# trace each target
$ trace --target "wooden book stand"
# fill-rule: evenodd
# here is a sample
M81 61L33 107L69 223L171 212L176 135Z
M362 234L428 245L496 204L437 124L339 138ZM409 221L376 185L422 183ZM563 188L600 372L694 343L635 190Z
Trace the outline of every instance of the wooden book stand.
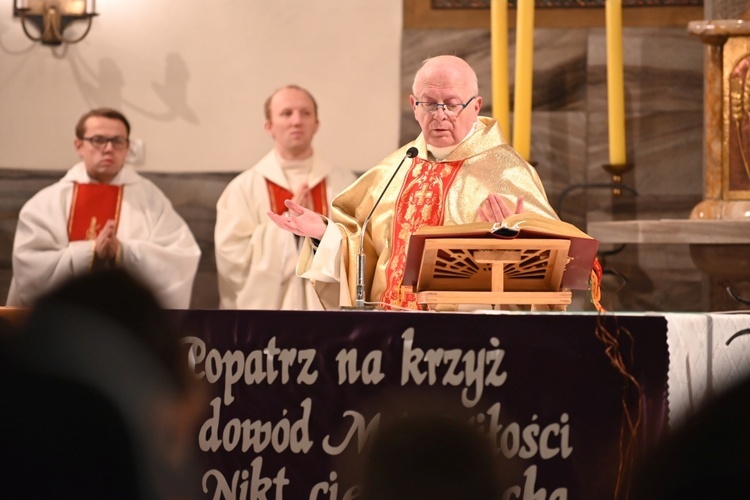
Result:
M416 286L405 282L402 291L416 293L418 303L424 307L435 309L443 305L471 304L496 305L518 304L559 306L571 304L571 292L560 288L571 242L566 239L541 239L447 238L427 238L419 267Z

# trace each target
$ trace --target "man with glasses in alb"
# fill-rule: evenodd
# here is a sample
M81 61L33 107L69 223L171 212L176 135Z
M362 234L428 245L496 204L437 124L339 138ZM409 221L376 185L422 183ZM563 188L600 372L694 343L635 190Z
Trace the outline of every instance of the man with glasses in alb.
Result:
M191 231L161 190L125 163L129 149L130 124L123 114L114 109L100 108L85 113L76 124L74 146L81 161L71 168L61 180L37 193L21 209L14 240L12 261L13 275L7 302L7 306L28 307L45 291L72 277L100 269L118 266L124 268L150 286L165 308L185 309L189 307L193 284L201 252Z
M415 294L400 294L409 236L421 227L469 223L477 221L500 222L514 213L531 212L557 220L557 216L549 204L537 172L504 139L496 120L479 115L482 104L475 72L467 62L455 56L439 56L426 60L415 75L410 102L422 132L416 139L395 152L360 177L357 181L333 201L332 217L324 218L291 202L287 202L291 217L268 214L280 227L308 238L298 263L298 275L314 280L321 297L330 309L356 302L358 248L362 240L366 266L364 270L365 300L380 307L418 309ZM408 160L407 151L415 146L419 154ZM388 184L402 159L407 161ZM369 225L364 223L374 206ZM364 238L360 239L363 224L365 228Z

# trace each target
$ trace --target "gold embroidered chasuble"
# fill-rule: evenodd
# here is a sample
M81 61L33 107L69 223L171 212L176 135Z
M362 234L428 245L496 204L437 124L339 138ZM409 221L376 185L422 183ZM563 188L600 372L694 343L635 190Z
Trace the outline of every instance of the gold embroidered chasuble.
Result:
M365 301L379 301L381 307L398 306L417 309L414 297L399 297L409 236L423 225L463 224L476 221L478 208L490 193L500 193L510 207L515 206L519 196L524 195L524 210L557 219L557 215L549 204L542 184L536 172L503 138L497 123L493 118L479 117L475 132L441 162L429 155L422 135L389 156L365 173L333 201L332 219L342 231L341 305L351 305L355 296L357 255L359 251L361 227L379 196L384 193L367 226L363 242L365 257ZM407 159L396 174L388 189L383 191L408 148L413 146L419 149L418 157ZM331 284L317 283L321 298L331 300L330 293L323 289ZM326 308L335 308L339 305L328 302Z

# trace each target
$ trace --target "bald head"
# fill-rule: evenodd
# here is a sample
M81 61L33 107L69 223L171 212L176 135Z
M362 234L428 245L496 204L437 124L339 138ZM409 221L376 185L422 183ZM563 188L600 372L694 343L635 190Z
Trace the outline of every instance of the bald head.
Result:
M477 74L467 62L457 56L443 55L425 60L415 76L410 100L416 120L419 122L426 144L440 148L458 145L472 131L482 106L482 98L478 94Z
M425 86L435 85L436 80L441 86L446 81L459 81L465 83L468 92L473 96L478 95L478 80L474 69L464 60L456 56L448 55L441 55L424 60L420 69L416 72L412 88L412 93L417 96Z

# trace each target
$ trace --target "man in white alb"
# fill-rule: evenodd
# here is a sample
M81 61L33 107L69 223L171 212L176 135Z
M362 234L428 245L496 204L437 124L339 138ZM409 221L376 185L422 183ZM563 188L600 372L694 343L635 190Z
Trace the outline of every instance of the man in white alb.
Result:
M274 92L265 103L265 131L273 138L274 148L254 166L240 174L229 183L217 203L217 218L215 230L215 248L221 309L321 310L322 305L309 281L296 276L295 268L299 253L300 238L276 226L266 215L269 211L281 215L287 215L286 199L319 213L329 214L331 199L357 178L350 170L332 168L313 152L312 141L319 127L317 103L308 91L295 85L288 85Z
M129 148L130 123L121 112L108 108L98 108L85 113L76 124L74 144L81 161L71 168L61 180L37 193L21 209L14 241L12 262L13 276L7 302L9 306L28 307L44 292L68 279L101 268L122 267L151 287L164 308L188 309L201 252L191 231L161 190L125 163Z

